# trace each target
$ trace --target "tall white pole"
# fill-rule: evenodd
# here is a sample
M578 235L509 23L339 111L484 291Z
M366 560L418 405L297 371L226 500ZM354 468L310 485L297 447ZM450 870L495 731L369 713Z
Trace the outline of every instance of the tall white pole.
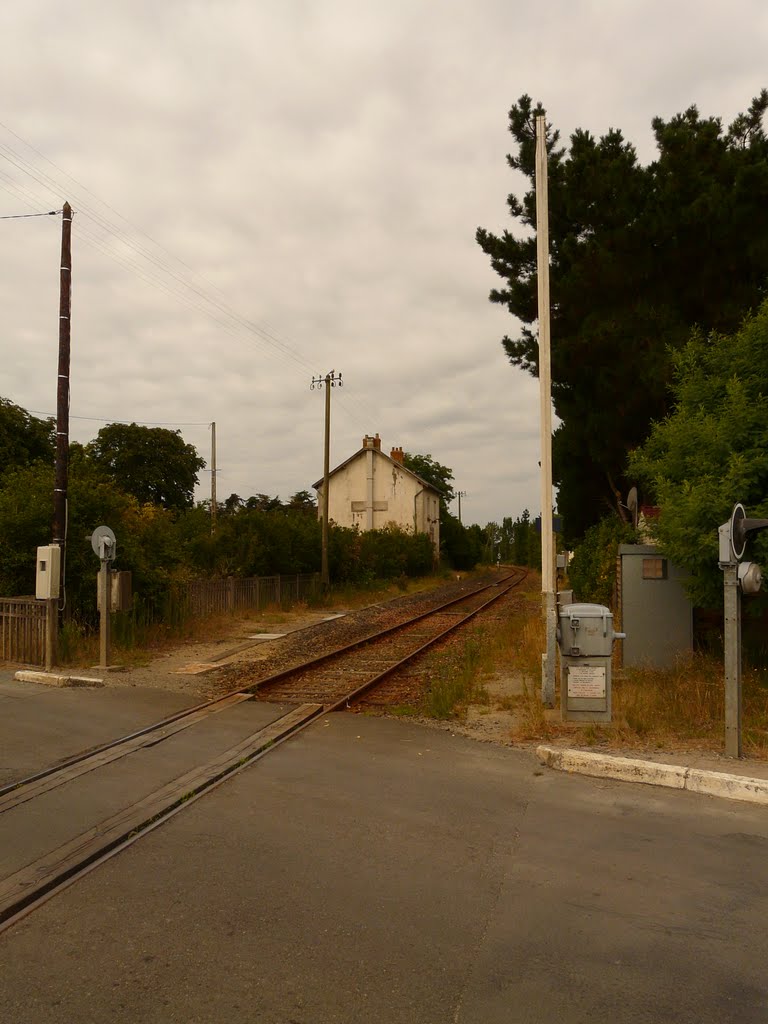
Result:
M535 189L536 193L538 301L541 466L542 607L546 629L546 651L542 657L542 701L546 707L554 707L555 687L555 674L556 604L552 504L552 431L550 331L549 253L547 154L545 115L538 115L536 119Z

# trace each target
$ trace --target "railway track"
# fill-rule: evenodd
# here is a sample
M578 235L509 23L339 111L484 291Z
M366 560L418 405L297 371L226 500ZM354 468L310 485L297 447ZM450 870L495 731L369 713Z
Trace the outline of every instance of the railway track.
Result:
M349 707L391 678L397 670L505 596L525 578L525 570L518 570L501 579L274 674L245 682L235 690L0 789L0 828L7 838L0 861L0 932L8 928L74 881L170 818L174 814L296 734L324 714ZM40 821L52 823L41 838Z

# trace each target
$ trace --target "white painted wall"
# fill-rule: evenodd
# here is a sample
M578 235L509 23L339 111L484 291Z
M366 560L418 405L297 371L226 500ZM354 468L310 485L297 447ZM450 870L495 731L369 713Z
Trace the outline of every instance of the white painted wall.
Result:
M329 506L329 520L341 526L357 527L362 531L369 529L380 529L391 523L411 531L427 533L432 539L436 552L439 552L439 495L430 488L425 490L419 480L394 461L375 449L368 449L361 452L344 467L334 472L330 479ZM322 512L322 484L318 490L318 511ZM370 482L371 469L373 478L372 496Z

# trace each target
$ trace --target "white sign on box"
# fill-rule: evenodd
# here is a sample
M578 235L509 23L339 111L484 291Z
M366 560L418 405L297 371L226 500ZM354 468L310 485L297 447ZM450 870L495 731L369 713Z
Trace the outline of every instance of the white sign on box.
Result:
M569 698L606 698L606 668L601 666L568 666L567 692Z

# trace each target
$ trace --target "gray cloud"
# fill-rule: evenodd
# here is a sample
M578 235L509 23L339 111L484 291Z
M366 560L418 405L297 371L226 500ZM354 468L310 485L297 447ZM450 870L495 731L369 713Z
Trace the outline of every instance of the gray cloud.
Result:
M333 395L333 459L345 459L368 431L453 467L458 485L469 493L465 517L482 522L538 507L538 384L509 366L498 342L515 324L486 298L497 282L473 237L478 224L496 231L507 226L505 196L520 184L505 166L507 111L524 91L542 100L565 138L578 125L599 133L621 126L644 160L653 158L651 117L671 115L693 102L728 121L763 87L768 14L760 0L737 0L724 12L694 2L543 2L534 9L497 0L396 2L169 2L73 0L65 22L54 0L36 0L0 9L0 32L14 43L3 56L4 122L114 209L107 209L0 128L0 142L33 163L33 177L0 154L0 213L49 208L68 196L75 207L72 413L177 423L217 421L221 494L261 491L286 496L318 479L322 465L322 397L308 389L311 374L341 368L347 386ZM58 220L0 222L1 394L30 408L53 409L56 370ZM223 303L273 334L272 339L246 332L212 303ZM183 427L184 437L208 455L209 431L205 425ZM73 419L73 437L86 441L99 427L94 422ZM116 210L185 262L185 267L119 218ZM100 222L104 217L120 226L118 241Z

